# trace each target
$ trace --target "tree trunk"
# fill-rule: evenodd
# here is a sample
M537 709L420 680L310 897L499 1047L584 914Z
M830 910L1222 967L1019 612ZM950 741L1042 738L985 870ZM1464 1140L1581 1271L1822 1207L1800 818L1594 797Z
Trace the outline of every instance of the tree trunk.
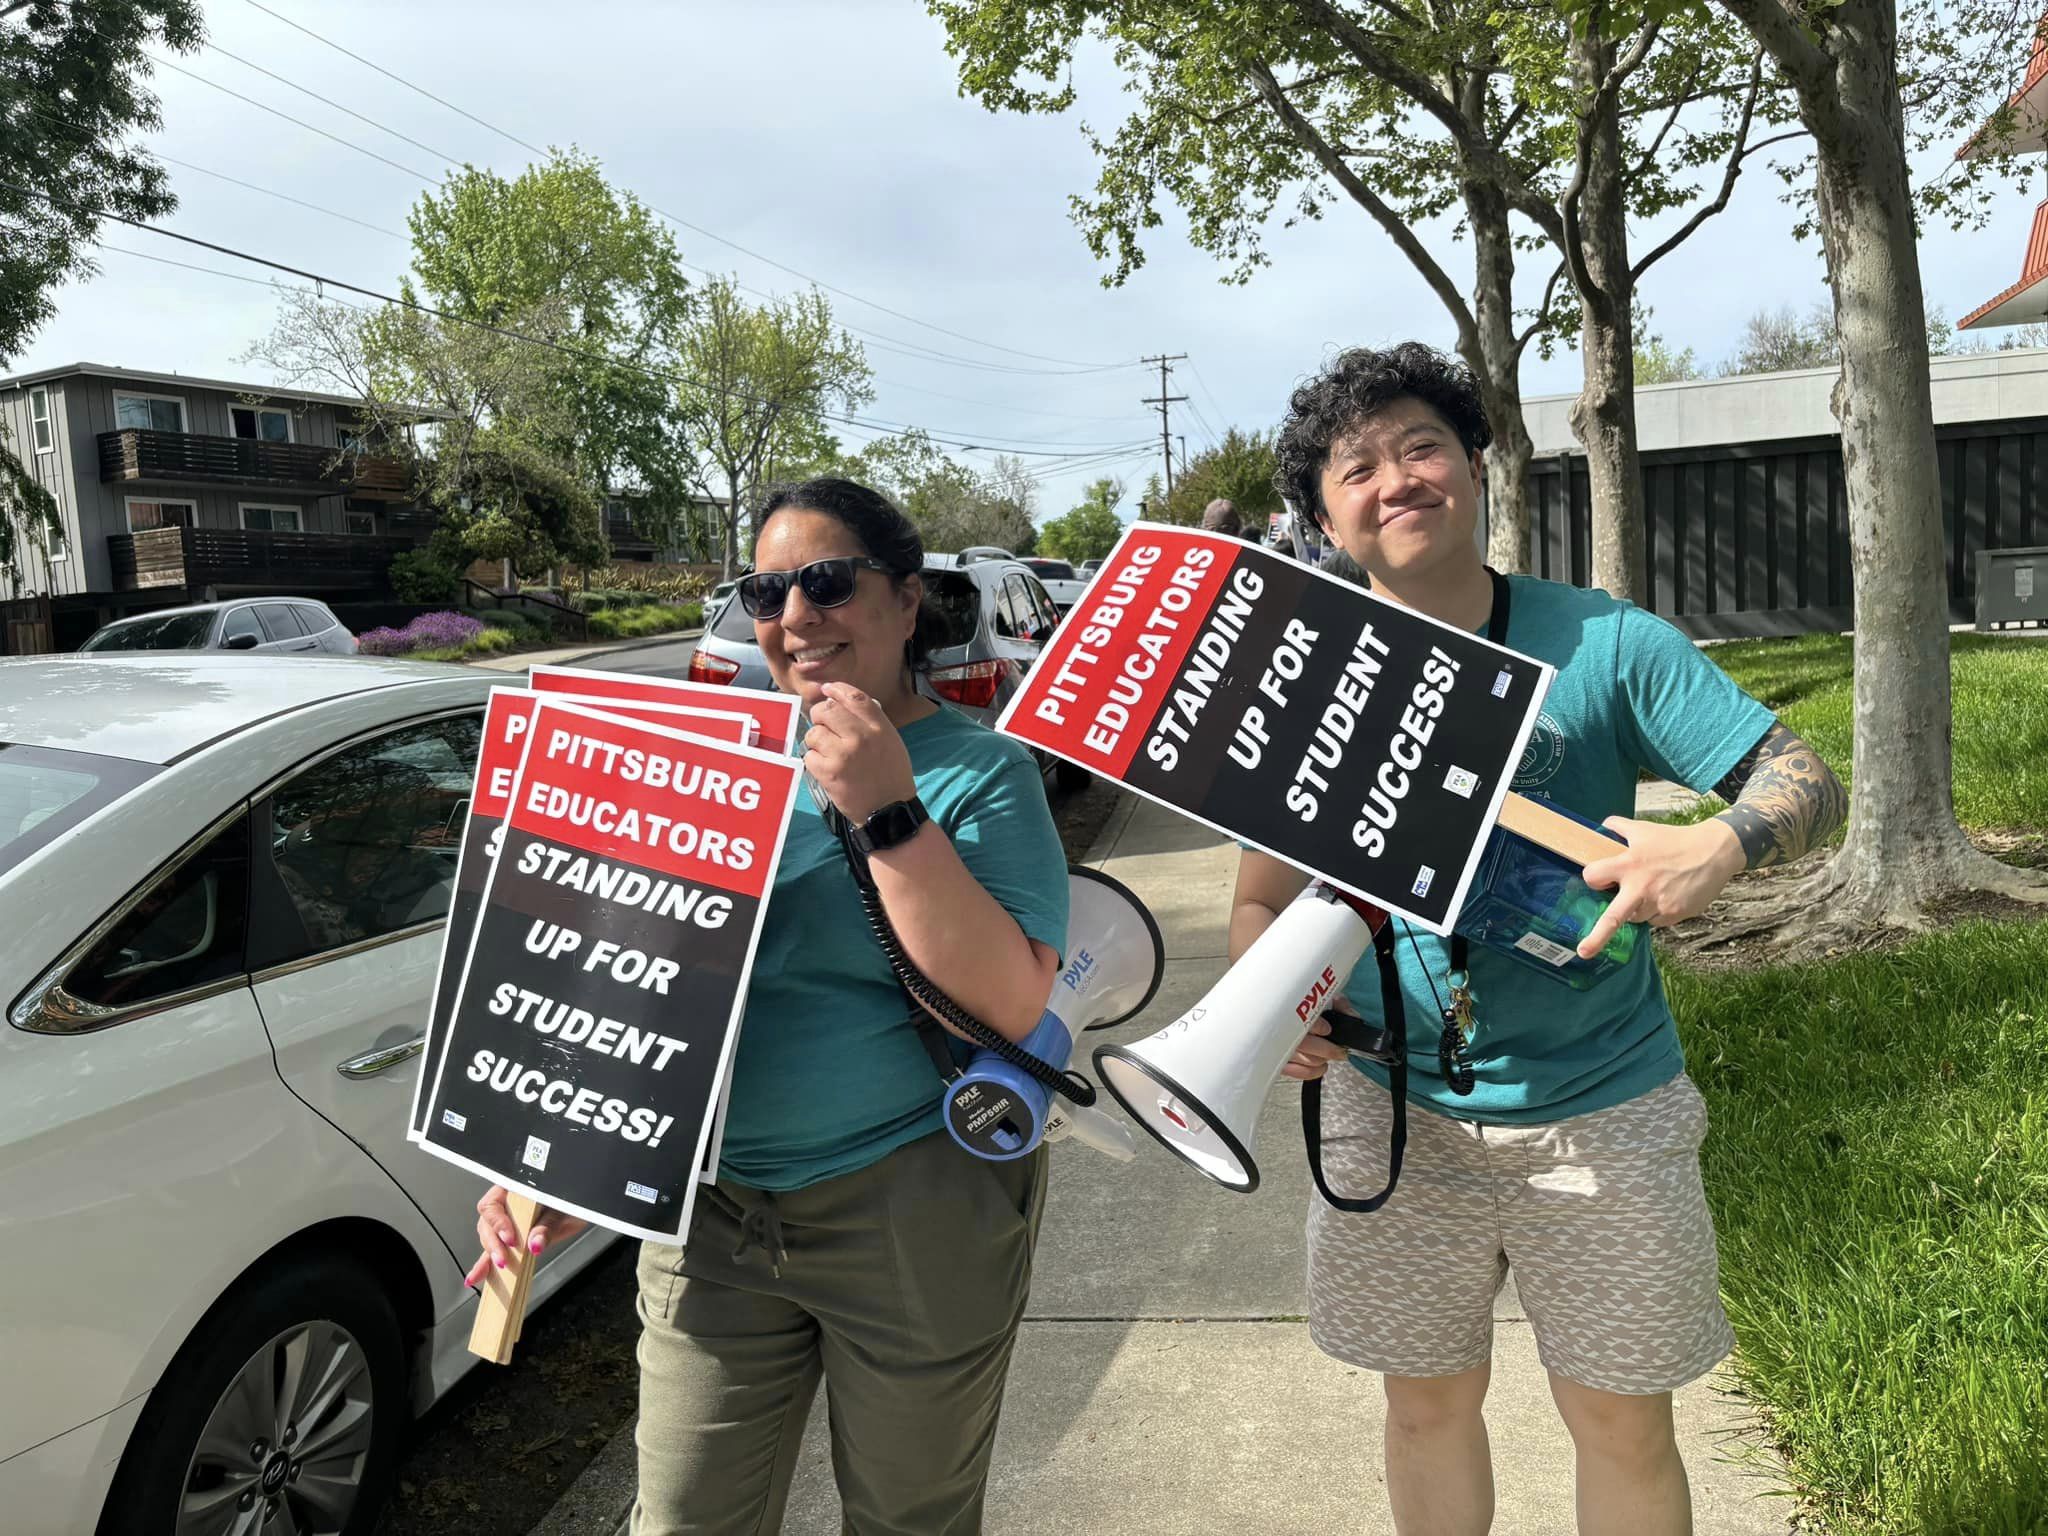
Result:
M1514 252L1505 196L1492 184L1468 178L1463 182L1463 194L1475 248L1474 316L1479 355L1464 357L1479 378L1484 406L1494 435L1485 457L1487 564L1504 573L1527 573L1531 568L1527 478L1533 451L1524 416L1519 386L1519 355L1513 325Z
M730 491L730 498L722 519L724 525L722 580L730 580L733 576L737 561L737 545L741 500L737 486L734 482Z
M1853 791L1846 843L1799 901L1832 929L1927 925L1926 908L1934 899L1967 888L2038 898L2038 883L1977 852L1959 828L1953 809L1949 616L1939 478L1932 418L1925 313L1895 65L1896 15L1890 0L1849 0L1832 14L1826 44L1834 60L1833 132L1816 132L1818 209L1843 363L1831 403L1840 426L1853 584Z
M1596 32L1573 42L1574 82L1584 103L1578 130L1587 167L1577 221L1578 245L1583 268L1581 350L1585 383L1570 412L1570 423L1587 456L1592 503L1592 585L1616 597L1648 607L1643 534L1645 514L1634 408L1632 292L1619 109L1612 95L1596 96L1596 89L1615 65L1616 45Z

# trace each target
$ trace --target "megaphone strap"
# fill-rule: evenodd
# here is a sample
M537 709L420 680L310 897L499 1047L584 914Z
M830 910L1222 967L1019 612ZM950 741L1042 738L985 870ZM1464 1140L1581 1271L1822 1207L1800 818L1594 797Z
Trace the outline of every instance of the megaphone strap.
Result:
M1376 1195L1359 1198L1340 1196L1331 1189L1324 1172L1321 1153L1321 1079L1311 1079L1303 1083L1301 1107L1304 1141L1313 1179L1322 1198L1334 1208L1356 1214L1376 1211L1391 1197L1400 1177L1407 1136L1407 1058L1405 1036L1405 1011L1396 960L1393 924L1384 921L1374 933L1374 951L1380 973L1383 1013L1393 1045L1389 1073L1392 1104L1387 1183Z

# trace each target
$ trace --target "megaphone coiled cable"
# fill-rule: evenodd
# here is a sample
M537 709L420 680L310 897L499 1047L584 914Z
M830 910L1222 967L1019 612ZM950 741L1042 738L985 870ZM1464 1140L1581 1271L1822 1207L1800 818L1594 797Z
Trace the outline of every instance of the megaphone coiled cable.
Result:
M930 981L910 960L882 904L879 890L866 868L866 861L850 841L847 821L834 810L832 818L848 860L870 928L898 980L911 999L971 1041L1024 1072L1051 1091L1079 1106L1092 1106L1097 1100L1097 1089L1088 1079L1071 1069L1058 1069L997 1032L969 1013Z

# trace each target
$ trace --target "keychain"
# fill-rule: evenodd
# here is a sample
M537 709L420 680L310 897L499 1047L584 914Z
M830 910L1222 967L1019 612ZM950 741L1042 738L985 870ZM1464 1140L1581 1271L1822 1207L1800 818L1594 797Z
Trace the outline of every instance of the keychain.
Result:
M1443 1028L1439 1043L1439 1064L1447 1085L1455 1095L1468 1095L1474 1090L1476 1075L1466 1046L1474 1029L1473 999L1468 972L1460 968L1447 973L1446 980L1449 991L1450 1005L1442 1009Z

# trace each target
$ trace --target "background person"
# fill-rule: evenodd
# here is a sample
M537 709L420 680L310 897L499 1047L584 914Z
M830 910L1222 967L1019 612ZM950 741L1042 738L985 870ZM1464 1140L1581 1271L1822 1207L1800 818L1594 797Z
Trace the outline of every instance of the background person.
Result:
M1024 1307L1046 1179L1046 1151L1001 1164L966 1154L941 1127L939 1074L906 1015L907 1000L866 922L839 842L808 795L799 795L764 921L737 1047L719 1183L700 1192L685 1248L644 1243L639 1264L642 1375L634 1536L778 1530L809 1408L821 1375L828 1386L834 1467L848 1533L970 1533L981 1529L983 1492L1010 1353ZM885 907L912 962L971 1014L1012 1040L1037 1025L1066 938L1068 874L1037 768L1025 750L916 691L928 648L919 533L883 496L849 480L821 479L772 492L762 510L753 571L737 589L778 688L801 697L810 725L803 742L806 769L852 823L917 796L931 820L870 861ZM499 1188L479 1202L480 1277L516 1237ZM535 1225L533 1252L583 1224L549 1212Z
M1409 1033L1409 1135L1399 1188L1377 1213L1347 1214L1316 1200L1309 1216L1310 1332L1324 1352L1385 1377L1387 1491L1399 1532L1478 1536L1492 1523L1494 1491L1482 1406L1490 1374L1493 1300L1510 1268L1575 1452L1580 1532L1658 1536L1691 1530L1689 1490L1672 1431L1670 1390L1709 1371L1731 1347L1698 1159L1707 1110L1688 1076L1650 944L1639 945L1628 967L1585 992L1550 983L1483 947L1471 950L1473 1092L1455 1095L1435 1068L1449 960L1445 942L1420 932L1397 943ZM1512 575L1506 644L1559 668L1513 786L1623 833L1628 848L1585 869L1587 884L1616 894L1578 953L1590 959L1625 920L1667 926L1699 914L1739 870L1798 857L1842 822L1847 797L1826 764L1668 623L1603 593ZM1293 395L1277 446L1279 489L1365 572L1376 595L1484 635L1496 597L1475 541L1487 424L1470 373L1427 347L1407 342L1385 351L1349 350ZM1390 1103L1385 1070L1308 1035L1286 1071L1297 1079L1324 1075L1324 1160L1336 1190L1365 1194L1385 1185ZM1249 849L1241 857L1228 947L1236 959L1306 884L1303 873ZM1642 770L1724 796L1731 809L1690 828L1630 819ZM1349 989L1376 1017L1378 984Z

